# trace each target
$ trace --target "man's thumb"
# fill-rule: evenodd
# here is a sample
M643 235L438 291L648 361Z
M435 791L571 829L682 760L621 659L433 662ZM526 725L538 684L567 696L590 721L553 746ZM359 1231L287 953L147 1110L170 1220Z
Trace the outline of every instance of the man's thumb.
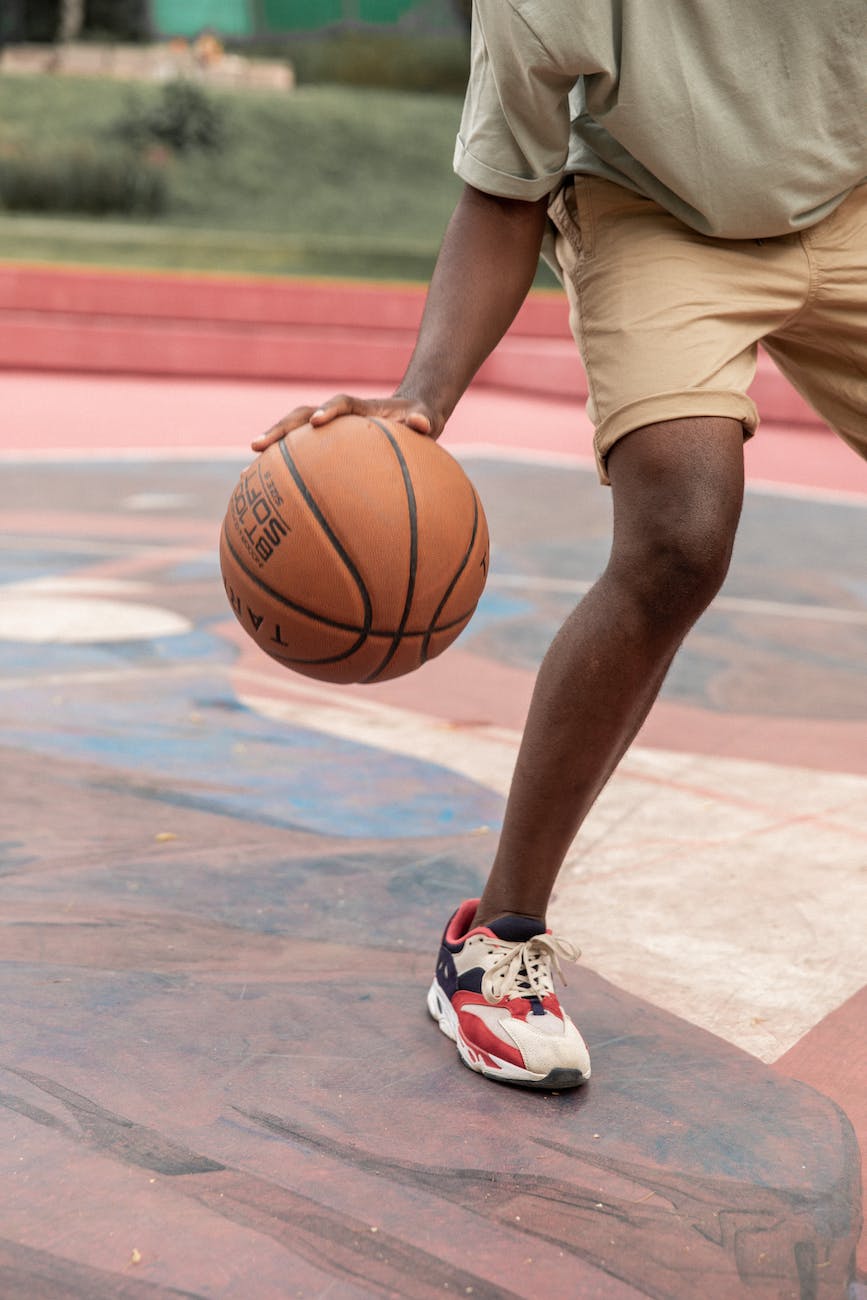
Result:
M426 436L430 436L433 430L432 422L429 417L422 412L418 411L413 411L402 417L402 422L418 433Z

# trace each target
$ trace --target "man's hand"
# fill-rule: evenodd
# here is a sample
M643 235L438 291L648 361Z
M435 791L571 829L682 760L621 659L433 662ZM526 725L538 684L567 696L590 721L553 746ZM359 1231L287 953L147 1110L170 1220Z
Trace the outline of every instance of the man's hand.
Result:
M265 433L252 441L252 449L256 452L262 452L269 446L283 438L293 430L307 423L316 426L321 426L340 416L347 415L374 416L403 423L419 434L436 438L442 431L442 423L437 421L428 407L422 402L397 397L378 399L361 399L340 393L317 407L301 406L296 408L280 420Z

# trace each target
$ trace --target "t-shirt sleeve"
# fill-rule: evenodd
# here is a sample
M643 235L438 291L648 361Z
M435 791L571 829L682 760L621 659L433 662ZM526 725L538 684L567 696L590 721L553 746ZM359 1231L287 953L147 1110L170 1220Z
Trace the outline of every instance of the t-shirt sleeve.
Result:
M454 157L454 170L463 180L484 192L533 201L552 191L563 176L569 148L570 119L568 97L576 78L558 69L532 29L507 0L474 0L470 75Z

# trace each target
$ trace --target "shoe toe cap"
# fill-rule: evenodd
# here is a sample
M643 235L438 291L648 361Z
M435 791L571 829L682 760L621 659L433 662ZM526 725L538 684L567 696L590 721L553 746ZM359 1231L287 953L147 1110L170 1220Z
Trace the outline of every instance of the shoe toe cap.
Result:
M545 1029L533 1025L534 1016L525 1020L511 1018L503 1023L503 1027L522 1055L528 1071L545 1075L557 1070L578 1071L585 1078L589 1078L591 1070L590 1056L582 1036L572 1021L566 1016L562 1022L562 1032L552 1033L547 1025Z

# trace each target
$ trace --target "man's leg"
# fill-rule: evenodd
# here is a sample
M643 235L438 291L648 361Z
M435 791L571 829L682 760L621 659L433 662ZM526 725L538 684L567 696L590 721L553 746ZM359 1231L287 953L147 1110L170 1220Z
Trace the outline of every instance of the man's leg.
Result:
M695 418L656 424L634 432L615 444L607 460L614 505L614 531L611 555L605 572L561 628L540 668L517 762L495 862L475 917L478 925L510 913L543 919L557 874L579 826L649 712L675 652L688 631L719 590L728 567L743 497L743 431L739 421L722 418Z

